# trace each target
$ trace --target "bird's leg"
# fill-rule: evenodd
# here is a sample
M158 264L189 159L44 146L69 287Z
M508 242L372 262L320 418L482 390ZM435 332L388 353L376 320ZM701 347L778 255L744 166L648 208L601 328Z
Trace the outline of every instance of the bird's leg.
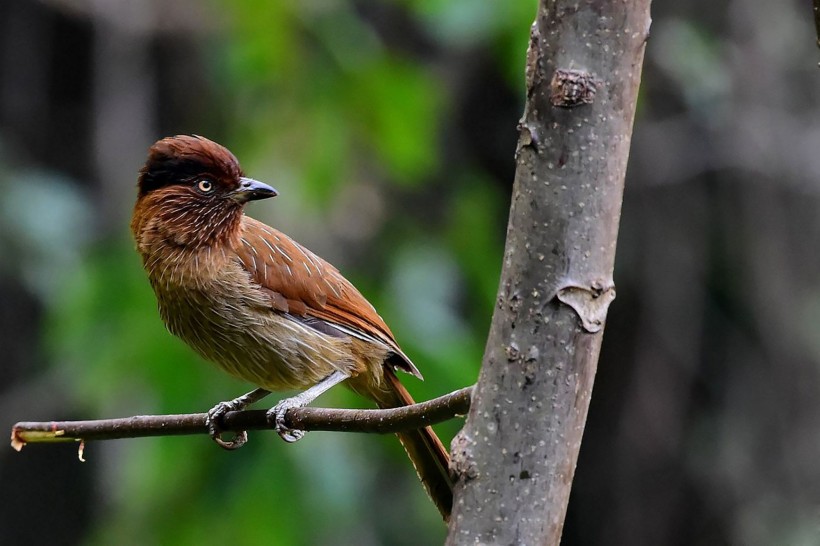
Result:
M282 400L267 412L267 416L268 422L274 421L275 425L275 429L282 439L289 443L296 442L304 436L305 431L289 428L285 421L286 412L290 409L302 407L308 405L319 396L334 386L349 378L350 374L339 371L335 371L313 386L295 396Z
M207 416L206 423L210 437L219 445L225 449L232 450L242 447L247 441L247 432L243 430L235 433L233 439L225 441L221 437L222 431L220 426L221 420L225 414L231 411L239 411L269 395L270 391L262 388L258 388L232 400L220 402L208 411Z

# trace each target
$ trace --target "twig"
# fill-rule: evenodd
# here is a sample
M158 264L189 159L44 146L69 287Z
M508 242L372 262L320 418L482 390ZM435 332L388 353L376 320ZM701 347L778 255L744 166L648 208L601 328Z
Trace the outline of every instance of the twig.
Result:
M335 409L307 407L291 409L285 414L288 427L309 431L332 431L386 433L410 430L441 422L468 413L473 387L471 386L425 402L393 409ZM191 414L138 416L124 418L80 421L20 422L14 425L11 436L11 446L19 452L26 443L45 443L196 434L207 434L206 413ZM226 413L220 427L226 431L257 430L274 428L273 423L268 421L265 410L246 410Z

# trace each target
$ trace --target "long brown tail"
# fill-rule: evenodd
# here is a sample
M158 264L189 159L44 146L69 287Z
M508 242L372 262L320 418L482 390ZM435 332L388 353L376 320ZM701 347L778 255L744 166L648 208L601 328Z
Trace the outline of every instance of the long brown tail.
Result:
M430 426L420 429L396 434L409 457L420 479L428 494L438 509L445 521L449 521L452 505L452 493L453 485L449 470L449 455L442 443ZM384 377L387 389L370 393L380 408L399 407L415 403L413 399L389 367L385 367Z

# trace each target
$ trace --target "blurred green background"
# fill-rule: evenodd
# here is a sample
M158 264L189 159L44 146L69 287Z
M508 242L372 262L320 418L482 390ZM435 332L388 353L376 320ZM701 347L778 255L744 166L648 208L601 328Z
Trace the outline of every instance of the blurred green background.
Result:
M280 228L339 267L376 306L427 380L404 380L417 400L433 397L475 382L495 298L514 166L517 121L522 111L524 56L536 0L271 1L3 0L0 5L0 426L7 430L18 420L78 419L201 411L250 389L206 364L165 331L127 230L137 174L149 145L165 135L196 132L234 150L249 175L276 186L281 197L251 206L248 213ZM820 107L811 8L795 0L690 0L655 3L629 169L616 274L619 298L613 303L563 542L568 545L820 544L820 336L818 181L820 166ZM140 544L414 545L442 543L446 531L394 437L313 432L295 446L258 431L240 452L223 452L202 436L90 443L80 464L73 445L0 450L0 522L5 542L25 544ZM321 397L320 405L361 406L363 401L342 388ZM436 427L447 444L461 423L455 422Z

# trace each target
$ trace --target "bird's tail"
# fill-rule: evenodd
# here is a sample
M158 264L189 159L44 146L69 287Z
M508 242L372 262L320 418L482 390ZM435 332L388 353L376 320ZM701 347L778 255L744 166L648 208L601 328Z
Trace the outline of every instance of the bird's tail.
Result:
M430 426L419 429L396 434L410 459L424 487L446 522L449 520L452 506L453 484L449 469L449 455L443 444ZM392 369L385 367L384 375L385 383L383 388L370 394L382 409L410 405L416 403L398 379Z

